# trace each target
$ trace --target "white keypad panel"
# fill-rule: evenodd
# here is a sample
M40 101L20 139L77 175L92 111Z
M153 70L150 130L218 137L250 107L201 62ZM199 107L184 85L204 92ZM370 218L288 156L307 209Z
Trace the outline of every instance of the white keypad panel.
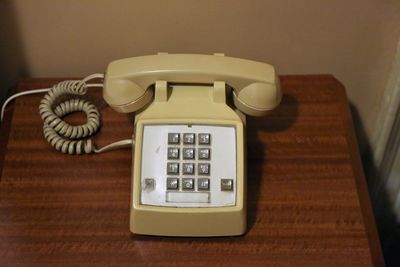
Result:
M141 178L141 204L146 205L174 207L214 207L233 206L236 202L236 134L234 126L188 125L145 125L143 135Z

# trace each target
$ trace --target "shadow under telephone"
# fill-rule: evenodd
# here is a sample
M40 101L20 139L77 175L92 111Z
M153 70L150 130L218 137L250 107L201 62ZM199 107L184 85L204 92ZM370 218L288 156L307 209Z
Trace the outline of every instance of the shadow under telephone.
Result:
M246 230L246 193L245 114L261 117L280 103L281 93L277 76L273 67L264 63L229 57L220 54L210 55L178 54L160 53L156 55L128 58L110 62L105 74L90 75L82 80L64 81L48 89L35 90L14 95L4 103L1 116L8 102L17 96L31 93L48 92L40 103L39 111L44 123L43 130L46 140L59 151L70 154L98 153L118 148L134 146L130 211L130 229L133 233L170 236L230 236L243 234ZM103 99L116 111L126 113L135 112L135 134L132 139L123 140L99 149L92 143L90 136L99 130L100 122L100 113L94 105L84 99L70 99L53 107L57 99L64 94L83 95L89 87L103 87ZM81 110L87 114L87 124L73 126L64 121L62 116ZM104 79L103 83L90 83L95 77Z

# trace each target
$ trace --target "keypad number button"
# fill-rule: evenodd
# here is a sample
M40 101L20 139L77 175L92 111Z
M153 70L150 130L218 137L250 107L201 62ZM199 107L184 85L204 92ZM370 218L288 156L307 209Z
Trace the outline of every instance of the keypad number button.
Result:
M177 163L167 163L167 174L179 174L179 164Z
M183 143L186 144L194 144L195 142L195 134L193 133L187 133L183 134Z
M192 163L183 163L182 168L182 173L185 174L194 174L194 164Z
M198 185L198 190L209 190L209 179L207 178L199 178L198 180L197 187Z
M208 148L200 148L198 151L198 158L204 160L209 160L210 158L210 149Z
M210 164L206 163L199 163L198 166L198 174L201 175L209 175L210 173Z
M179 148L168 148L168 159L179 159Z
M195 152L194 148L184 148L183 151L183 159L194 159Z
M179 189L179 182L178 178L167 178L167 189L170 190L175 190Z
M194 179L190 178L183 178L182 181L182 189L185 190L193 190L194 188Z
M179 144L180 142L180 134L178 133L168 133L168 144Z
M209 145L210 143L210 134L205 133L201 133L198 135L199 141L198 140L199 145Z

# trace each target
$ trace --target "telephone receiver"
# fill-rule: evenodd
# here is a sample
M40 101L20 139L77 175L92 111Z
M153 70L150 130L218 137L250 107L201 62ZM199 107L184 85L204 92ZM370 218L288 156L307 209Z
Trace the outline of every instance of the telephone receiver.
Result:
M144 107L153 99L154 91L151 87L157 81L166 81L172 84L212 84L216 81L224 81L228 87L233 88L233 100L235 107L247 115L258 116L265 115L279 104L282 96L278 79L273 66L264 63L224 56L223 54L206 55L188 54L175 54L159 53L159 54L122 59L111 62L107 69L104 84L103 96L105 100L114 110L125 113L134 112Z

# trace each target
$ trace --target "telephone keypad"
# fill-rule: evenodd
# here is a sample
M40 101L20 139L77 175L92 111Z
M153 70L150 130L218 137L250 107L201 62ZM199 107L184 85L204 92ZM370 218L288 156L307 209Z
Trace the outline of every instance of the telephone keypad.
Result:
M168 144L173 146L167 147L167 160L174 160L174 162L167 162L167 175L176 175L179 177L167 178L166 183L166 190L185 190L206 191L210 191L210 178L203 178L205 176L209 176L211 167L210 164L211 151L210 146L211 134L207 133L201 133L197 134L193 133L168 133ZM181 177L184 175L198 175L203 177L183 178ZM182 137L182 142L180 142L180 137ZM191 145L193 147L187 147L187 145ZM182 157L180 159L180 153L182 153ZM198 158L198 162L196 159L196 154Z
M142 179L140 200L142 204L147 205L175 207L217 207L230 206L236 203L237 178L236 173L236 131L234 126L205 125L166 124L168 125L145 125L143 134L142 163L141 175ZM153 190L151 185L145 185L145 178L154 178Z

